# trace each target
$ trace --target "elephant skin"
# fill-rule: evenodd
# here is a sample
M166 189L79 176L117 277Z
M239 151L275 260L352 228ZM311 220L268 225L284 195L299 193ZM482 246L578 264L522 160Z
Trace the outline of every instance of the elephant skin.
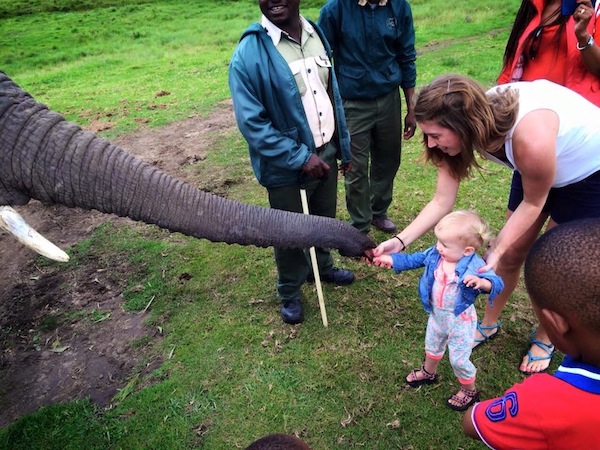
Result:
M156 167L137 158L110 142L82 129L37 101L0 70L0 205L26 205L32 197L46 204L59 204L123 216L183 234L216 242L264 247L299 248L317 247L336 248L344 256L359 256L376 245L370 238L345 222L331 218L294 213L237 202L205 192L165 173Z

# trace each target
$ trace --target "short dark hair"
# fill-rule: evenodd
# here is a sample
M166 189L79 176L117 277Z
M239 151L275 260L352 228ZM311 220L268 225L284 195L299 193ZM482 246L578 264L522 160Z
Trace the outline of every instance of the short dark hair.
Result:
M281 434L272 434L263 437L257 440L248 446L245 450L311 450L309 446L299 438L293 435Z
M600 218L574 220L560 225L547 232L535 242L526 259L524 269L525 283L531 299L538 307L548 309L559 313L565 317L573 317L593 330L600 330L600 264Z

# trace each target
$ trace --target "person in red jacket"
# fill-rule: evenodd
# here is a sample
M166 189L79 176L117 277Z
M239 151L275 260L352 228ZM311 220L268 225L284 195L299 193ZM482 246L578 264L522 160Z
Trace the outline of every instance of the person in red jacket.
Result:
M600 107L600 49L594 39L600 44L600 27L596 26L600 12L600 0L594 6L590 0L576 0L577 5L574 12L562 10L562 0L523 0L517 15L505 50L503 67L497 83L502 84L518 81L530 81L545 79L564 86L580 94ZM542 326L532 332L530 340L530 348L520 364L520 371L526 374L541 372L548 369L554 351L554 347ZM500 316L503 309L518 282L518 278L505 280L507 286L495 301L493 307L487 307L481 320L478 324L476 335L475 348L495 337L500 330L501 323ZM511 185L517 188L523 184L520 177L516 171ZM555 225L550 218L547 229Z
M599 13L600 1L594 7L589 0L578 0L578 5L572 15L561 14L561 0L523 0L514 22L504 54L503 67L498 79L498 85L516 81L531 81L539 79L546 79L574 90L600 107L600 47L596 44L595 39L600 43L600 27L596 28L597 18Z

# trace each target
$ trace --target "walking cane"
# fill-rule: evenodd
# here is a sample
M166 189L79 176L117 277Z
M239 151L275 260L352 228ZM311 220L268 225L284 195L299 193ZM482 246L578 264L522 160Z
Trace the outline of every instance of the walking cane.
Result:
M313 245L309 250L315 282L316 287L318 296L319 304L322 320L324 327L328 327L328 323L321 282L315 248ZM303 212L304 214L308 215L309 213L306 190L302 188L300 190Z

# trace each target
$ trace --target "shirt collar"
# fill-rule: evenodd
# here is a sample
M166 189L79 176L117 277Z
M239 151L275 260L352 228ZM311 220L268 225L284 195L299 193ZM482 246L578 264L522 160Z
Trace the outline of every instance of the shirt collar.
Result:
M569 356L566 355L562 363L554 374L554 376L584 391L596 394L600 394L600 367L594 366L576 361Z
M261 20L261 24L266 30L268 34L271 38L275 46L277 46L281 39L282 34L288 34L282 30L270 21L267 17L263 15ZM301 23L302 29L311 35L314 33L314 29L310 23L302 16L300 16Z
M358 0L358 5L361 6L365 6L368 2L368 0ZM388 0L379 0L378 5L379 6L385 6L388 2Z

